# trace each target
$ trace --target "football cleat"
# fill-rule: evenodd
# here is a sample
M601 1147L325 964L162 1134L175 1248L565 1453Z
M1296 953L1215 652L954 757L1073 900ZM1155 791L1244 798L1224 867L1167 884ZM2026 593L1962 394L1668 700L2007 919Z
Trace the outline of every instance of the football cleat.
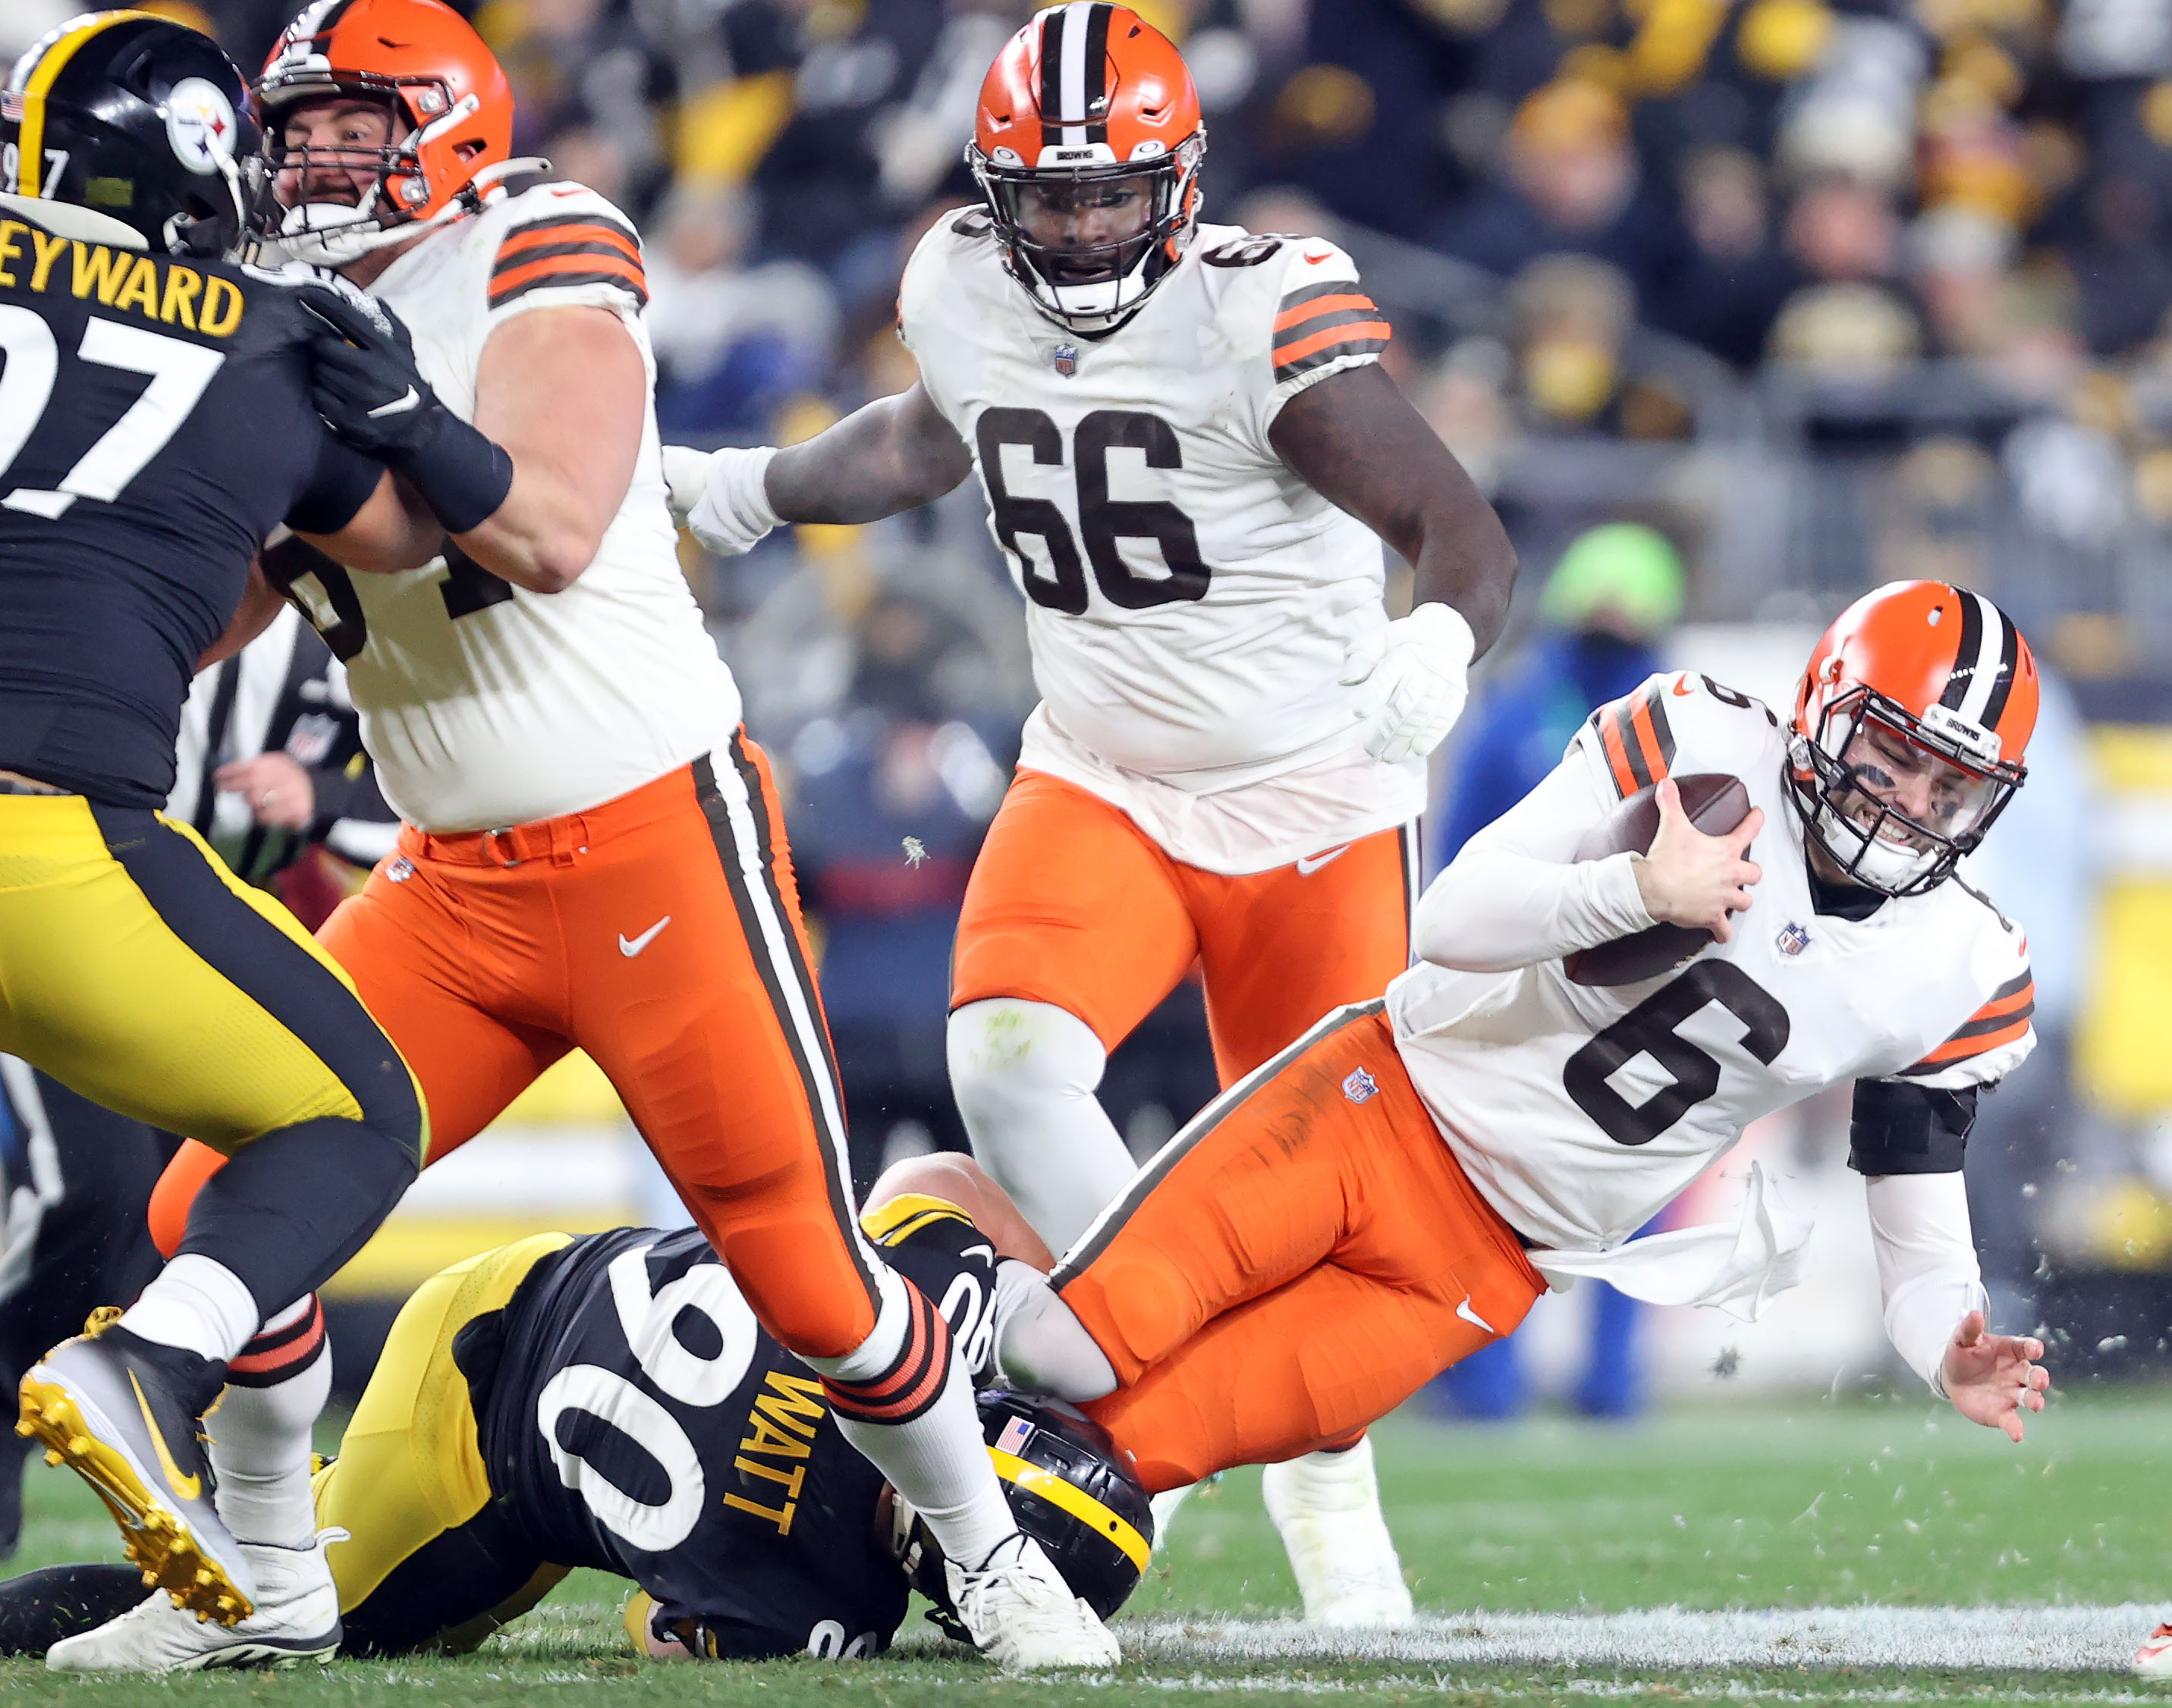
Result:
M336 1653L341 1637L338 1593L324 1550L331 1541L345 1539L347 1533L336 1528L322 1532L307 1548L288 1548L241 1543L257 1592L250 1615L229 1627L202 1619L175 1606L166 1594L155 1593L130 1611L89 1631L63 1640L47 1651L46 1665L54 1672L160 1673L241 1667L290 1667L305 1661L324 1663Z
M2160 1623L2137 1652L2132 1664L2132 1670L2137 1676L2153 1679L2172 1679L2172 1623Z
M1313 1453L1265 1469L1262 1487L1267 1509L1283 1541L1303 1598L1305 1619L1310 1623L1340 1627L1375 1627L1408 1623L1414 1616L1413 1603L1380 1508L1369 1437L1345 1452Z
M978 1568L966 1571L952 1560L944 1563L950 1602L975 1646L1008 1669L1020 1671L1115 1666L1121 1657L1116 1641L1085 1600L1070 1588L1035 1540L1016 1532L996 1546Z
M148 1341L123 1328L62 1342L31 1368L20 1382L19 1433L42 1442L48 1464L66 1464L91 1485L120 1526L126 1553L149 1585L166 1591L177 1607L228 1627L250 1617L255 1596L251 1568L215 1511L213 1475L204 1448L200 1418L216 1399L223 1383L223 1367L191 1353Z

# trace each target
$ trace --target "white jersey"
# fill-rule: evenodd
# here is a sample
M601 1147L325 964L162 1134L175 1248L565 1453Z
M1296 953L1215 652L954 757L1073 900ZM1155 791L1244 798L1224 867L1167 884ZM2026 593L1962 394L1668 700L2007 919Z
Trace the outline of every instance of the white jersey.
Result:
M1371 530L1316 493L1282 461L1267 435L1285 402L1336 371L1377 361L1389 332L1344 252L1323 240L1253 236L1235 227L1203 227L1174 272L1117 332L1095 341L1046 320L1008 273L986 215L971 211L939 219L916 250L901 282L899 321L930 397L972 451L990 505L990 526L1027 599L1030 653L1042 704L1028 722L1021 764L1061 776L1121 806L1177 856L1223 871L1256 870L1412 817L1423 807L1424 765L1380 766L1363 755L1352 690L1339 682L1349 644L1384 625L1383 547ZM1172 794L1218 795L1303 773L1289 798L1225 803L1186 833L1192 812Z
M1541 1253L1602 1252L1627 1239L1764 1114L1841 1082L1885 1079L1945 1090L1992 1083L2019 1065L2033 1046L2031 981L2020 929L1951 879L1922 896L1886 900L1861 920L1815 910L1798 815L1785 793L1786 732L1762 704L1686 673L1659 677L1593 715L1548 781L1470 846L1480 864L1502 852L1539 862L1567 862L1582 835L1629 793L1664 776L1717 771L1741 778L1766 821L1750 853L1764 874L1731 937L1661 978L1616 988L1573 984L1557 958L1503 972L1460 972L1422 962L1390 985L1386 1000L1404 1063L1459 1163L1488 1201ZM1626 855L1574 869L1596 889L1617 880L1626 889L1611 927L1593 909L1573 948L1616 937L1623 910L1646 923Z
M429 831L458 831L508 826L586 809L653 780L717 746L739 721L739 697L678 565L652 400L655 370L641 314L646 296L631 223L605 199L578 185L552 183L494 201L480 214L438 230L396 259L371 287L411 330L419 368L449 409L470 420L482 348L497 326L530 309L588 304L616 312L640 347L652 395L631 486L591 565L569 588L546 595L519 588L464 559L395 574L355 573L349 577L365 632L347 661L350 686L384 796L404 819Z

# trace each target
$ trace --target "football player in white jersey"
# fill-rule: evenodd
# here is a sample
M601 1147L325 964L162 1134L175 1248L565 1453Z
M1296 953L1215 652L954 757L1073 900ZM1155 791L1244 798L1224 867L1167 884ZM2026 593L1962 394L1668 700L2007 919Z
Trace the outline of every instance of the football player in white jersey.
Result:
M1696 674L1662 675L1594 714L1554 774L1461 851L1419 903L1416 964L1377 1001L1338 1012L1217 1101L1166 1146L1057 1266L1040 1310L1013 1309L1003 1347L1013 1380L1074 1399L1135 1448L1149 1490L1347 1437L1460 1357L1513 1329L1548 1282L1593 1275L1653 1302L1756 1305L1793 1280L1808 1232L1755 1169L1740 1223L1629 1237L1735 1142L1746 1122L1835 1084L1854 1083L1850 1165L1863 1174L1888 1333L1904 1360L1965 1417L2019 1438L2049 1384L2039 1340L1989 1333L1960 1169L1976 1098L2029 1055L2032 987L2021 929L1954 873L2020 783L2038 694L2032 656L2011 621L1981 595L1921 581L1886 585L1847 610L1813 653L1791 722ZM1714 939L1684 964L1621 987L1577 983L1563 958L1664 922L1708 930ZM1655 784L1662 817L1648 852L1578 861L1583 839L1628 797ZM1734 832L1707 836L1680 810L1675 774L1739 777L1752 807Z
M938 220L912 255L901 286L900 334L919 361L919 382L794 448L668 454L676 502L712 549L744 551L778 522L865 522L934 499L978 470L995 535L1024 594L1040 705L1026 724L1019 770L970 879L954 956L949 1050L952 1084L976 1156L1059 1250L1124 1186L1135 1163L1095 1097L1108 1053L1199 963L1220 1079L1236 1082L1329 1009L1371 996L1407 963L1414 822L1426 802L1425 762L1463 706L1466 666L1501 626L1514 556L1491 507L1378 365L1390 330L1336 246L1197 223L1205 135L1190 73L1170 42L1125 7L1079 0L1041 12L1007 44L984 80L970 157L986 202ZM1369 1449L1274 1471L1267 1490L1314 1619L1370 1623L1407 1615L1410 1602L1373 1503ZM1414 567L1416 609L1392 622L1383 606L1384 540Z
M861 1237L852 1206L842 1109L772 781L677 564L659 454L640 244L625 218L594 192L562 182L505 194L512 124L505 75L470 25L437 0L318 0L287 28L255 89L268 153L261 232L276 254L334 268L395 312L389 329L327 288L303 287L327 329L314 349L317 410L349 443L368 445L422 496L449 535L443 560L421 572L357 576L318 553L279 571L343 660L385 796L406 821L398 847L320 934L385 1030L405 1045L433 1110L432 1158L469 1139L551 1062L578 1045L605 1070L673 1183L769 1331L821 1372L838 1424L930 1523L958 1579L957 1604L981 1647L1018 1667L1113 1662L1116 1641L1015 1523L981 1444L972 1392L941 1314ZM325 1652L338 1641L336 1603L310 1505L308 1428L329 1380L317 1304L302 1299L237 1360L212 1453L229 1528L264 1560L256 1615L230 1631L184 1628L151 1603L68 1652L71 1666L170 1668L261 1652ZM176 1161L154 1211L171 1238L216 1157L198 1147Z

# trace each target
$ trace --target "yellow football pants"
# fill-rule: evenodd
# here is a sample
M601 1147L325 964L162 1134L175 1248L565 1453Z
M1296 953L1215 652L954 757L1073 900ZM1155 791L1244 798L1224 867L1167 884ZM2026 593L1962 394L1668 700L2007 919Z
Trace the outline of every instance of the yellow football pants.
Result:
M0 795L0 1051L19 1055L86 1097L131 1118L231 1151L266 1133L325 1117L363 1121L399 1142L427 1142L421 1089L336 965L276 899L239 883L194 831L150 811L102 807L79 796Z

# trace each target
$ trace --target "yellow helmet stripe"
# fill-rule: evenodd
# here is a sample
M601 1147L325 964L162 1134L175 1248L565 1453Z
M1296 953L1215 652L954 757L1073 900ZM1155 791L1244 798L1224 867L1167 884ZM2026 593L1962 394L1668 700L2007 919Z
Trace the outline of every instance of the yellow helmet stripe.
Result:
M938 1220L951 1219L971 1224L966 1212L954 1202L928 1195L904 1193L863 1212L861 1217L862 1227L868 1237L885 1246L895 1246L913 1233Z
M62 31L33 66L22 92L24 104L19 139L19 194L34 199L46 194L41 180L44 166L43 130L46 95L63 69L83 44L110 27L126 21L153 19L156 15L129 9L92 13L73 27Z
M988 1450L1000 1478L1060 1507L1111 1541L1142 1573L1148 1566L1150 1548L1137 1528L1105 1505L1063 1478L1002 1450L992 1447Z

